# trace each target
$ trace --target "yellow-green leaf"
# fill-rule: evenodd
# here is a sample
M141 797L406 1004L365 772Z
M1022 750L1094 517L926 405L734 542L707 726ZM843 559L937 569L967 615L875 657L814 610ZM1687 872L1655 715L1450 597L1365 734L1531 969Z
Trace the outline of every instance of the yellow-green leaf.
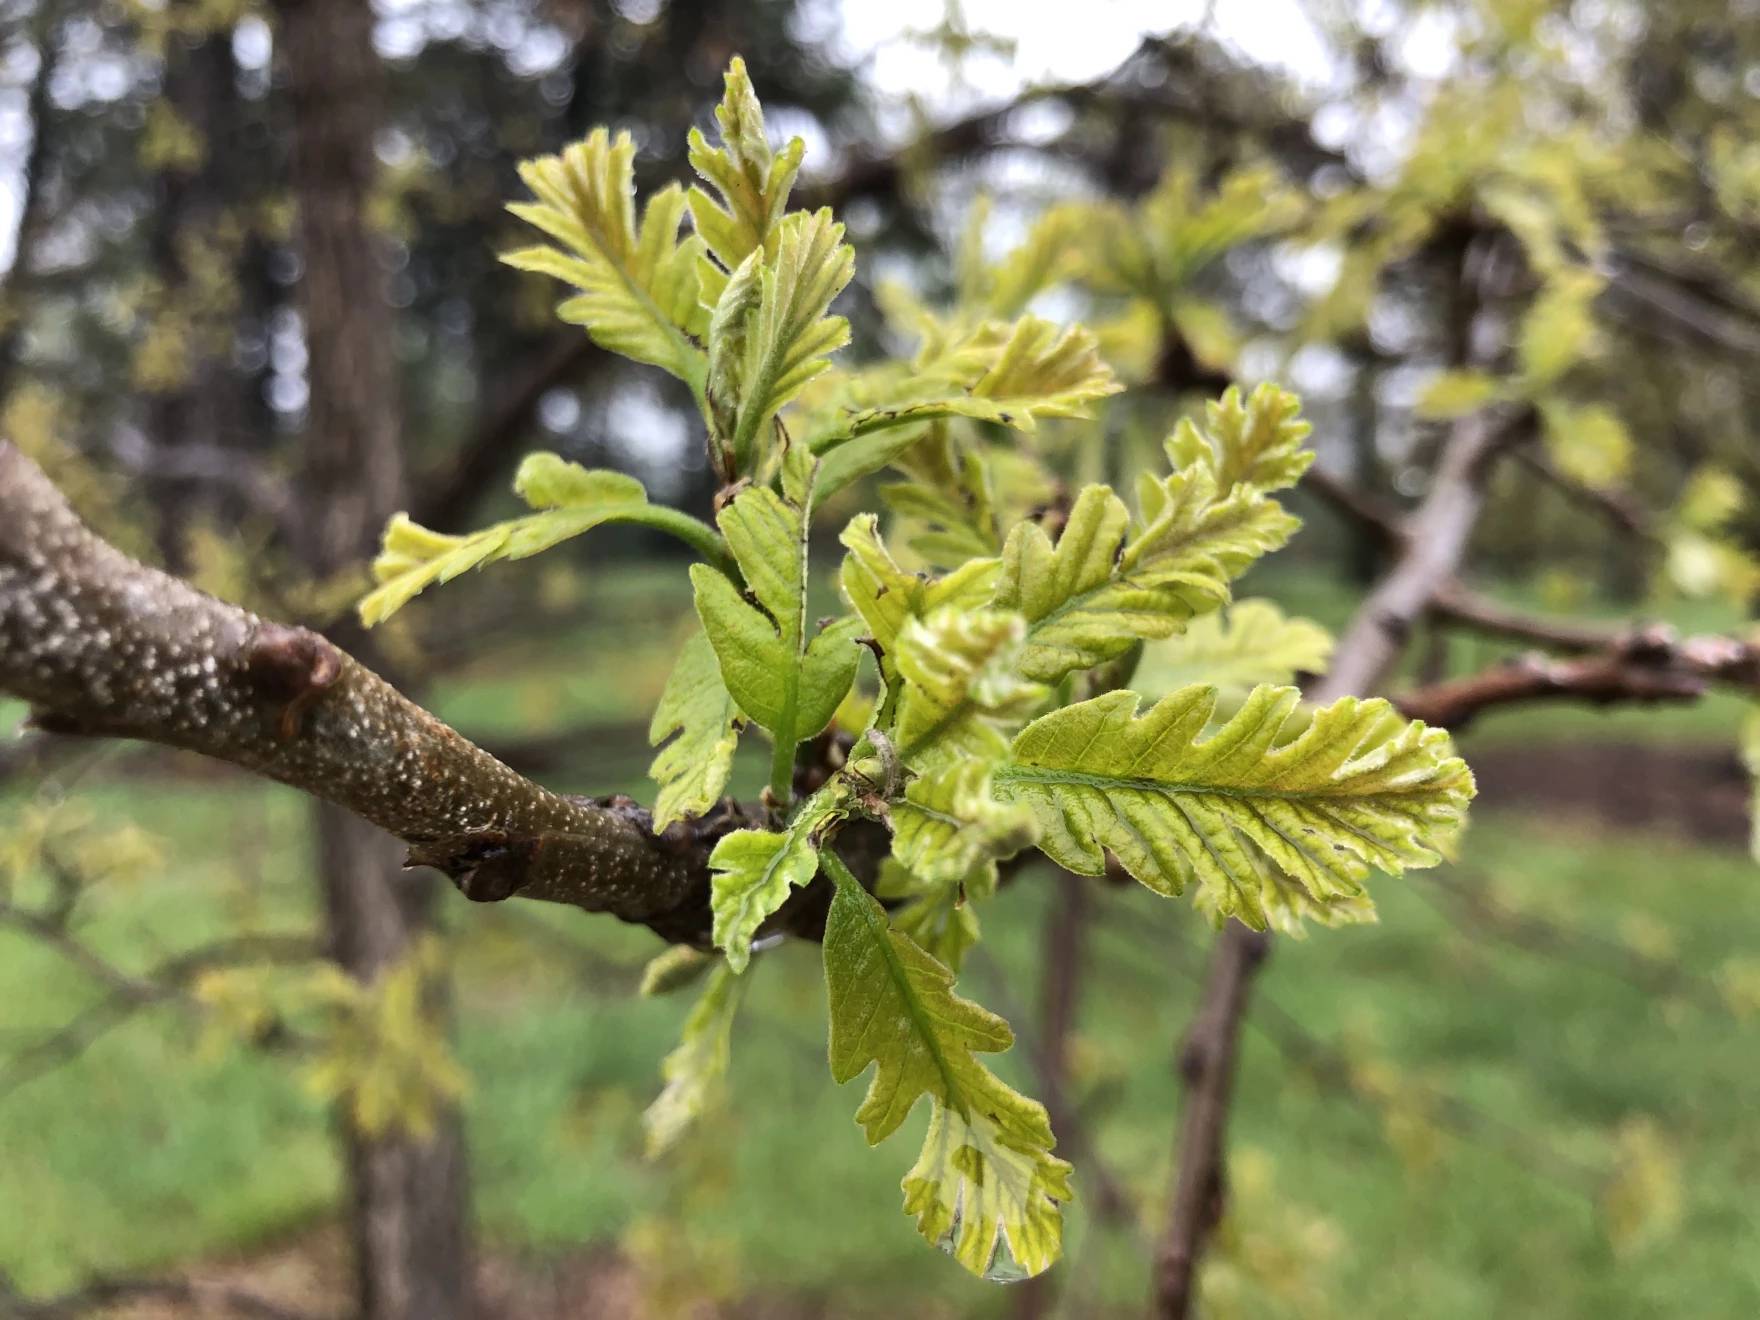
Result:
M535 246L508 253L502 259L517 268L547 274L581 290L558 309L563 320L583 326L598 345L638 361L657 365L700 388L706 365L701 343L709 318L699 298L698 264L704 249L701 237L678 238L686 197L678 185L669 185L649 200L638 227L635 215L633 172L634 141L626 131L613 137L602 127L561 153L521 163L519 174L539 200L511 205L508 209L556 240L560 246Z
M1102 874L1107 850L1139 881L1159 893L1175 896L1194 884L1210 889L1204 906L1219 919L1231 915L1259 929L1267 925L1259 858L1321 900L1359 897L1371 868L1393 872L1437 864L1462 826L1474 781L1444 732L1403 718L1385 701L1347 698L1315 711L1302 729L1295 688L1256 687L1232 718L1211 731L1217 691L1201 685L1173 693L1136 719L1139 697L1127 691L1107 694L1042 716L1016 737L1011 760L994 772L997 795L1031 806L1043 827L1042 849L1062 866L1081 874Z
M975 1274L1006 1278L1037 1274L1054 1263L1061 1249L1061 1204L1071 1199L1070 1166L1051 1153L1054 1142L1044 1107L1009 1088L978 1060L977 1053L1003 1051L1013 1043L1006 1022L953 992L953 974L889 924L886 912L829 852L825 864L836 883L823 946L830 1016L831 1075L842 1084L873 1068L873 1076L856 1118L872 1145L894 1132L923 1096L932 1102L930 1130L921 1155L904 1180L906 1210L917 1217L919 1230Z

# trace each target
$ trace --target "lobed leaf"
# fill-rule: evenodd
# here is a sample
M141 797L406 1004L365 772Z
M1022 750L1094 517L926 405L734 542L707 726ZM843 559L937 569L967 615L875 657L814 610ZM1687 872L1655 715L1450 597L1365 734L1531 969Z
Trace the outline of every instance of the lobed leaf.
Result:
M714 318L723 335L740 322L740 355L718 360L713 410L742 472L751 473L758 459L757 446L764 427L813 379L829 367L829 356L849 341L849 325L843 317L829 315L829 305L850 281L854 267L853 251L842 242L844 229L824 208L814 213L793 213L783 217L776 231L774 256L755 248L736 269L717 303Z
M1133 877L1160 894L1177 895L1193 884L1209 890L1203 905L1217 919L1232 915L1258 929L1268 924L1260 859L1322 902L1362 895L1362 881L1373 867L1395 873L1436 864L1462 825L1474 781L1444 732L1402 719L1387 701L1347 698L1315 711L1301 732L1295 688L1256 687L1233 717L1206 735L1217 701L1214 687L1191 687L1166 697L1138 719L1135 693L1114 692L1055 711L1031 723L1015 740L1011 761L995 771L998 796L1028 805L1040 820L1043 850L1062 866L1082 874L1102 874L1108 850Z
M672 184L653 196L636 223L633 173L634 141L626 131L612 136L602 127L561 153L521 163L519 174L538 200L509 206L511 212L555 239L560 246L536 246L505 253L503 260L516 268L550 275L581 290L558 309L561 319L584 327L601 348L663 368L700 389L707 363L700 343L708 328L708 315L700 299L698 265L705 248L701 237L678 238L686 203L684 191Z
M1088 417L1088 405L1123 388L1100 357L1093 334L1081 326L1062 327L1037 317L1025 315L1012 324L988 322L966 339L917 364L915 398L893 405L856 411L837 429L812 440L812 449L822 453L870 433L937 418L967 417L1033 433L1040 419Z
M663 832L672 822L708 811L722 793L730 773L742 723L738 706L724 684L717 657L705 634L698 631L685 642L650 722L649 743L659 748L648 772L660 789L653 812L655 832Z
M400 512L389 521L372 571L379 586L358 603L362 623L369 627L384 621L431 584L448 582L466 571L500 560L527 558L604 523L651 521L652 510L640 481L618 472L584 469L549 453L529 455L516 474L515 489L537 512L460 537L421 527Z
M1021 722L1046 697L1044 687L1019 678L1018 669L1026 627L1021 615L1005 611L944 606L925 618L908 618L897 636L897 672L902 684L894 733L901 759L911 768L942 766L962 758L995 759L1006 745L996 726Z
M956 882L984 864L1008 859L1037 840L1038 829L1031 812L1022 805L1000 802L992 792L990 765L983 760L960 760L913 779L907 786L902 800L893 804L888 817L893 831L892 855L921 880L930 885Z
M804 154L804 143L797 136L779 153L772 153L767 137L762 109L742 59L735 56L724 76L724 96L715 113L722 145L713 149L699 129L690 130L688 161L717 196L692 186L688 199L695 229L727 271L734 271L756 249L770 250Z
M744 980L723 963L713 969L699 998L685 1021L679 1045L661 1063L665 1087L643 1114L647 1156L652 1159L671 1149L705 1111L725 1081L729 1062L732 1027L743 991Z
M1207 456L1215 467L1218 490L1225 492L1244 484L1265 492L1295 486L1312 462L1314 454L1303 446L1312 426L1299 418L1300 402L1296 395L1268 383L1260 383L1244 401L1238 387L1230 385L1219 399L1206 403L1205 426L1201 429L1189 418L1182 419L1167 447L1177 467L1198 453Z
M1022 613L1030 623L1020 672L1046 683L1121 655L1139 641L1167 637L1188 620L1228 601L1229 583L1258 557L1281 546L1298 524L1273 501L1245 484L1219 494L1215 472L1207 464L1193 463L1159 482L1148 483L1156 496L1149 525L1133 536L1128 510L1109 488L1091 485L1080 492L1056 545L1037 523L1019 524L1006 543L994 605Z
M1051 1153L1054 1141L1044 1107L1009 1088L978 1060L977 1053L1004 1051L1013 1041L1005 1021L953 993L953 974L890 924L884 910L830 853L826 856L836 887L826 925L823 951L830 1013L830 1061L833 1078L843 1084L873 1067L873 1077L855 1117L872 1145L897 1130L917 1102L926 1095L933 1105L929 1133L921 1154L904 1179L905 1204L925 1238L942 1245L973 1274L1037 1274L1053 1263L1061 1250L1061 1204L1071 1198L1070 1166Z
M819 870L817 833L844 812L840 792L823 790L803 804L787 831L749 829L736 831L720 839L710 856L711 880L712 938L735 973L743 972L749 962L751 941L764 920L780 908L792 888L807 884Z
M1199 683L1212 683L1220 689L1246 689L1262 683L1289 684L1300 673L1324 673L1333 649L1333 638L1323 627L1303 618L1287 618L1273 602L1250 598L1192 620L1180 635L1152 643L1145 651L1131 686L1152 696Z

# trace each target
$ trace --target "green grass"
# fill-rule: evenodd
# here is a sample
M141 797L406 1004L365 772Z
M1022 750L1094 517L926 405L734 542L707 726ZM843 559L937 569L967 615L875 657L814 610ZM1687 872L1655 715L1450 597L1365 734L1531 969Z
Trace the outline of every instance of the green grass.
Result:
M1460 921L1428 877L1381 884L1382 924L1282 945L1265 978L1262 1024L1292 1016L1304 1031L1411 1090L1392 1110L1319 1081L1256 1026L1248 1040L1234 1137L1241 1154L1239 1259L1277 1262L1218 1278L1249 1316L1750 1315L1760 1304L1760 1228L1750 1212L1760 1144L1749 1106L1760 1068L1703 977L1756 942L1751 862L1653 839L1580 837L1488 815L1455 877L1575 930L1568 955L1528 953ZM475 1080L467 1102L481 1231L500 1246L561 1251L587 1242L666 1243L646 1256L698 1286L823 1297L836 1315L914 1308L997 1314L1005 1294L970 1281L918 1241L898 1207L897 1180L913 1154L911 1134L867 1151L851 1118L859 1090L834 1088L824 1070L822 994L814 949L797 945L763 957L738 1037L729 1114L667 1164L641 1159L639 1117L687 1002L638 1000L622 992L655 944L645 932L540 906L486 912L456 901L446 915L461 940L461 1053ZM236 1051L208 1058L188 1015L161 1009L116 1029L83 1057L0 1101L0 1265L28 1289L55 1289L93 1270L148 1266L262 1241L331 1212L337 1177L322 1109L303 1094L289 1064ZM1144 1208L1141 1227L1097 1229L1073 1209L1068 1274L1080 1314L1133 1310L1144 1286L1141 1238L1159 1215L1175 1116L1172 1046L1191 1006L1204 937L1187 908L1135 890L1104 894L1076 1052L1078 1082L1109 1167ZM278 930L307 916L302 804L279 789L132 782L89 789L93 804L162 834L173 858L161 875L104 895L83 934L135 964L238 922ZM1685 1208L1654 1243L1616 1253L1597 1207L1620 1124L1638 1114L1653 1118L1679 1158ZM989 958L967 970L966 991L1032 1030L1033 961L1048 885L1031 875L986 911ZM90 1000L92 988L41 948L0 935L0 985L8 1038L32 1036ZM1623 981L1623 935L1637 913L1697 978L1669 995ZM1459 1134L1434 1109L1443 1095L1473 1110ZM1417 1136L1390 1143L1387 1124L1404 1119Z

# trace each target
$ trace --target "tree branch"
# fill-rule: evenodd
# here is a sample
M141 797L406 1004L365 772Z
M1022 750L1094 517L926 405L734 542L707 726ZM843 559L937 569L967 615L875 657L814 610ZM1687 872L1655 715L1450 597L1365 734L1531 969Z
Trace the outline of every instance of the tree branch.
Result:
M1598 705L1694 701L1702 697L1715 682L1760 690L1760 650L1751 644L1715 635L1678 640L1668 628L1654 627L1631 632L1601 654L1559 661L1540 654L1526 654L1475 675L1422 687L1395 699L1403 714L1435 726L1459 729L1485 711L1503 705L1540 700L1580 701Z
M338 804L406 841L411 863L441 869L473 900L496 901L514 895L563 903L649 925L668 939L705 945L709 932L707 856L717 837L744 822L735 808L655 834L648 813L626 798L600 802L553 793L525 779L451 729L316 633L267 621L129 559L83 526L43 473L11 445L0 443L0 689L31 703L37 724L56 731L142 739L223 759Z

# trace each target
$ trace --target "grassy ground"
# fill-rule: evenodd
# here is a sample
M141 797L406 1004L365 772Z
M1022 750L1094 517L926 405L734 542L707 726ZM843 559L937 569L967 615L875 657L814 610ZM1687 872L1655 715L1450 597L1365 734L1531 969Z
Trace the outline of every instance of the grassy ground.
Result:
M1751 1117L1760 1065L1711 978L1760 939L1753 864L1737 853L1486 812L1459 868L1379 887L1383 923L1284 946L1270 966L1247 1050L1235 1133L1237 1216L1210 1284L1219 1315L1383 1317L1736 1315L1760 1313L1760 1226L1752 1212L1760 1139ZM543 1253L612 1242L631 1255L658 1296L701 1292L823 1298L826 1313L1000 1314L1007 1299L921 1246L898 1206L897 1180L913 1156L916 1128L869 1152L850 1118L860 1093L831 1085L824 1066L822 985L813 948L787 947L761 959L737 1041L728 1115L663 1165L641 1159L639 1117L688 1003L640 1001L627 992L654 942L643 932L537 905L484 911L456 900L446 910L460 949L461 1054L474 1080L467 1102L481 1231L498 1245ZM150 1267L278 1239L332 1213L337 1176L323 1112L287 1061L203 1048L192 1014L160 1007L117 1027L76 1061L0 1098L0 1266L27 1290L55 1290L94 1271ZM1076 1087L1106 1165L1141 1210L1136 1222L1100 1227L1077 1205L1063 1274L1068 1315L1133 1311L1145 1288L1144 1242L1159 1216L1175 1110L1172 1046L1190 1010L1205 936L1186 908L1135 890L1107 895L1094 931L1076 1054ZM284 930L310 921L303 805L292 793L238 781L98 777L78 790L91 805L161 836L169 859L155 876L100 893L82 933L133 967L222 929ZM590 676L556 679L557 667L617 636L622 673L657 690L672 624L631 577L597 626L441 688L438 703L475 732L621 718L652 694L609 696ZM1036 951L1051 886L1031 876L985 911L988 954L969 968L962 987L1032 1036ZM92 1002L97 989L40 945L0 931L0 1060ZM1669 712L1635 725L1650 737L1730 737L1729 712ZM1272 584L1289 605L1335 623L1344 595L1294 576ZM642 766L626 740L579 776L593 788L627 787ZM1581 732L1583 721L1562 712L1516 730L1525 737ZM1491 913L1451 898L1459 889L1496 898Z
M1272 965L1246 1060L1236 1137L1245 1151L1237 1261L1242 1314L1390 1316L1752 1314L1760 1305L1760 1229L1750 1213L1760 1147L1749 1104L1760 1068L1708 978L1756 938L1751 862L1657 840L1595 838L1512 819L1488 819L1475 831L1472 865L1452 875L1573 929L1564 952L1530 953L1460 914L1431 878L1382 885L1383 924L1287 946ZM868 1152L849 1118L858 1095L832 1087L823 1066L822 996L812 949L792 947L766 958L738 1038L729 1116L667 1165L642 1161L638 1117L686 1005L623 994L651 943L644 934L558 910L450 913L463 939L461 1052L475 1080L468 1104L482 1230L501 1245L556 1250L612 1240L639 1254L655 1283L836 1297L835 1314L935 1303L958 1315L993 1311L998 1297L919 1245L896 1206L910 1136ZM82 1058L0 1101L0 1264L25 1287L51 1289L92 1270L147 1266L272 1238L328 1213L336 1181L323 1115L286 1064L237 1052L206 1056L187 1016L164 1009L115 1030ZM1076 1207L1068 1278L1085 1312L1134 1302L1142 1286L1141 1234L1150 1231L1165 1175L1173 1105L1171 1045L1189 1009L1201 935L1182 908L1121 892L1095 929L1077 1058L1079 1084L1109 1167L1143 1208L1140 1225L1096 1230ZM180 865L104 902L86 933L124 956L179 944L241 917L278 929L303 907L299 804L277 791L128 788L127 810L173 842ZM1047 886L1029 879L986 914L993 955L968 971L967 990L1031 1032L1032 960ZM37 946L0 936L0 993L11 1033L50 1027L89 999L90 989ZM1620 1135L1643 1117L1659 1132L1665 1177L1643 1195L1666 1202L1678 1168L1680 1213L1655 1205L1644 1238L1620 1246L1601 1207L1620 1162ZM212 895L231 886L202 850L245 809L269 855L252 912L225 911ZM1633 945L1695 970L1667 993L1644 984ZM1304 1062L1308 1037L1351 1060L1353 1087Z

